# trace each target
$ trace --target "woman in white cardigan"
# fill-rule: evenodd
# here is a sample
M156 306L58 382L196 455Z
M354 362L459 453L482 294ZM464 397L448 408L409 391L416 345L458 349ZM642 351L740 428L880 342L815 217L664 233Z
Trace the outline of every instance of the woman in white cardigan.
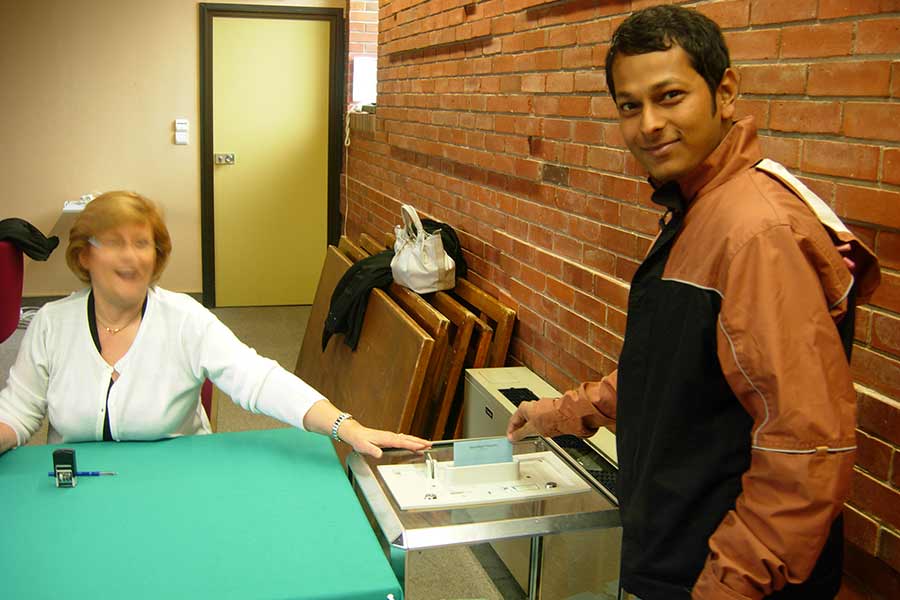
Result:
M98 440L148 440L210 432L210 426L199 400L202 383L208 378L246 410L265 414L294 426L340 439L362 453L380 457L382 447L397 447L416 451L429 448L430 442L411 436L368 428L336 408L303 381L245 345L209 311L187 295L167 291L156 285L171 251L170 235L154 203L133 192L108 192L89 203L73 225L66 254L68 267L90 287L42 307L29 327L5 388L0 393L0 453L25 443L48 415L50 444Z

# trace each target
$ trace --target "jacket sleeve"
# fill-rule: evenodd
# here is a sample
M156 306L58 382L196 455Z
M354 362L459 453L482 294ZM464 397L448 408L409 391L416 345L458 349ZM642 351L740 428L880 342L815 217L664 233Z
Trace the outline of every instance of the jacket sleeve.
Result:
M310 407L324 397L309 385L280 366L276 361L262 356L239 340L232 331L206 309L197 305L183 335L187 358L196 377L201 380L207 376L240 407L252 413L261 413L304 430L303 420Z
M709 556L692 592L693 599L759 599L791 583L800 583L809 576L826 541L831 526L848 495L855 454L855 396L850 371L835 324L843 315L852 278L832 244L800 236L788 226L778 225L751 238L735 253L724 277L722 306L718 324L718 358L731 388L753 419L750 468L742 476L742 492L709 540Z
M559 398L545 398L532 402L528 414L528 420L540 434L549 437L566 434L581 437L588 437L594 434L604 422L616 417L616 399L617 371L614 371L599 381L582 383L579 387L568 391Z
M46 341L47 331L44 315L39 311L25 334L14 364L10 371L6 385L0 392L0 421L6 424L16 432L18 446L24 445L39 428L47 412L47 392L50 372Z

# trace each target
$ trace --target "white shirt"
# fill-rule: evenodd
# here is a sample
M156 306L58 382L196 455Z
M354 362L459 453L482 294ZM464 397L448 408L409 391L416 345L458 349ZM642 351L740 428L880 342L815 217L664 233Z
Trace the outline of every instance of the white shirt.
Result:
M237 404L252 413L262 413L302 429L304 415L313 404L325 398L300 379L239 341L213 314L189 296L155 287L149 289L147 307L130 350L112 367L101 356L93 341L87 316L88 288L41 307L27 330L5 388L0 393L0 420L16 432L18 445L23 445L39 427L44 416L49 416L49 443L102 440L109 382L114 369L120 375L109 391L108 411L112 436L117 440L151 440L189 434L210 433L210 427L199 401L201 383L208 377Z

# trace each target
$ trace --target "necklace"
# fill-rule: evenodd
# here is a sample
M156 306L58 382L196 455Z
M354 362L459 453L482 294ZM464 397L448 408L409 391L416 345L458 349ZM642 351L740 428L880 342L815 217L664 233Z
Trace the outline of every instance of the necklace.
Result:
M141 313L139 312L133 317L125 324L117 328L108 327L101 322L99 318L96 319L99 325L107 332L112 335L116 334L128 327L135 322Z

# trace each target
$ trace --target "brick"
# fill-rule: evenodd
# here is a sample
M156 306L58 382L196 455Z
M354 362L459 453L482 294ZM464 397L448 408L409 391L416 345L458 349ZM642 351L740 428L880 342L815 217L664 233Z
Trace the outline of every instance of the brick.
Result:
M583 263L587 266L599 272L610 274L614 273L616 262L616 256L613 254L601 248L593 246L586 246L583 250Z
M750 7L750 23L754 25L808 20L816 17L817 0L794 0L790 2L784 2L784 0L751 0Z
M844 531L846 540L873 554L877 551L877 545L878 523L868 516L853 507L845 505L843 512L844 518Z
M850 503L861 510L896 528L900 527L900 491L892 489L888 486L874 478L859 471L854 471L851 487Z
M876 239L876 243L870 246L870 248L874 247L880 263L882 267L900 270L900 233L887 231L879 231Z
M799 94L804 93L808 68L804 65L783 65L761 65L743 66L739 68L740 80L741 93L773 94Z
M577 337L584 337L585 332L590 332L590 321L570 310L564 308L560 310L560 326Z
M881 284L875 292L870 300L870 304L874 306L879 306L895 312L900 312L900 275L882 270Z
M900 45L900 18L893 17L891 18L859 21L857 25L856 43L855 54L896 54Z
M564 257L574 260L581 261L583 254L583 244L582 242L563 235L553 235L550 247L552 251Z
M752 100L745 98L738 98L736 106L736 117L741 118L747 116L752 116L757 127L760 128L767 128L769 117L769 101L765 100Z
M602 323L606 320L607 305L589 294L578 291L576 291L574 302L574 310L596 323Z
M823 19L829 19L867 14L871 14L880 12L879 7L880 0L819 0L818 18Z
M581 265L573 262L561 260L562 266L562 279L577 289L591 291L593 282L592 273ZM577 309L577 293L576 295L576 311Z
M746 0L726 0L718 2L704 4L696 7L698 11L704 14L715 22L723 29L729 28L744 27L749 24L750 11L748 1Z
M852 178L856 179L875 180L878 172L879 150L876 146L814 140L808 140L804 142L801 168L805 171L821 174Z
M789 168L798 168L800 163L800 156L801 144L800 140L792 138L769 136L760 136L759 140L763 155L784 165Z
M555 28L549 31L547 43L548 47L555 47L570 46L577 43L577 32L575 28L568 26L564 26Z
M576 25L576 37L578 45L588 45L608 41L611 35L611 28L609 20L598 20L587 23Z
M856 435L857 443L857 450L856 465L880 480L887 481L889 474L891 460L892 450L891 446L882 441L863 432L858 430Z
M838 184L836 191L834 207L839 216L851 220L900 229L900 193L882 189Z
M871 391L861 390L858 395L858 428L894 445L900 445L900 404L896 401ZM861 349L855 347L853 357L855 362L857 351ZM887 381L887 377L883 377L882 381ZM874 354L868 350L867 354Z
M607 91L606 81L603 73L594 71L583 71L574 73L574 92L590 92L595 93Z
M597 198L590 198L583 212L584 216L605 224L610 225L618 224L620 203L609 200Z
M778 131L806 133L836 133L840 130L841 122L841 104L836 102L780 101L772 101L770 107L769 128Z
M624 283L607 276L596 274L594 280L594 293L597 298L612 306L625 311L627 307L629 287Z
M874 312L872 320L872 337L871 342L873 347L888 353L895 355L900 355L900 319L891 315L878 312Z
M891 64L887 61L854 61L850 62L829 62L812 64L809 68L809 77L807 87L807 94L817 96L887 96L890 90Z
M552 119L542 119L541 126L541 130L544 137L562 140L567 140L571 139L572 131L572 121L563 119Z
M570 72L562 72L558 73L550 73L547 75L546 86L546 91L549 93L570 93L574 91L574 74Z
M591 97L587 96L567 96L560 97L559 104L559 114L564 116L581 117L587 116L590 112L591 102Z
M601 351L613 358L617 359L620 355L624 339L601 327L591 327L591 342Z
M641 264L637 261L616 256L615 276L623 281L628 282L632 281L637 270L640 265Z
M571 307L574 303L574 296L575 292L573 288L555 278L548 277L546 281L546 293L551 297L560 302L563 306L567 306Z
M620 150L601 147L590 147L587 152L586 160L588 166L599 170L617 172L621 171L624 165L624 152Z
M875 140L900 141L900 104L893 103L859 102L847 102L844 107L843 126L842 131L845 136Z
M659 230L659 226L658 222L661 212L647 210L639 207L628 205L623 205L620 209L620 224L624 228L649 235L655 235Z
M491 34L495 36L511 33L515 31L515 17L512 15L502 15L491 18Z
M782 30L781 45L781 54L783 58L846 56L852 53L854 23L848 22L822 25L787 27Z
M568 233L574 238L578 239L590 244L594 244L599 243L601 231L601 226L598 222L576 216L573 216L570 220Z
M766 30L743 31L725 32L724 36L733 61L769 59L776 58L779 54L781 31L776 29L764 29Z
M889 565L896 571L900 572L900 536L890 530L882 529L880 537L878 555L883 561Z
M900 97L900 61L896 62L893 62L891 68L891 81L892 79L891 96L894 97Z
M900 451L894 451L893 456L891 471L892 475L891 482L894 487L900 489Z
M591 144L599 144L603 142L604 138L604 129L603 124L592 121L576 121L574 125L573 140L576 142Z
M883 152L882 182L896 185L900 185L900 149L896 148L885 148Z

